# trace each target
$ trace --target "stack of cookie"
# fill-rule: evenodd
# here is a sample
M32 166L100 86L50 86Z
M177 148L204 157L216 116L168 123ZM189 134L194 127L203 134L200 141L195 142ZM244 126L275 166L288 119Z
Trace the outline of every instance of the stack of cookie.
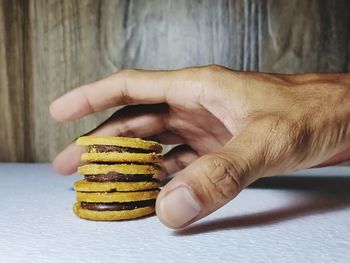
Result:
M103 221L108 221L129 219L141 217L154 213L155 209L155 201L159 191L160 181L152 177L161 169L155 164L161 160L161 156L162 147L159 143L136 138L84 136L77 140L78 145L86 147L86 152L82 154L81 160L88 164L78 167L78 172L86 178L77 182L73 185L76 192L77 201L73 208L74 212L80 217L85 219Z

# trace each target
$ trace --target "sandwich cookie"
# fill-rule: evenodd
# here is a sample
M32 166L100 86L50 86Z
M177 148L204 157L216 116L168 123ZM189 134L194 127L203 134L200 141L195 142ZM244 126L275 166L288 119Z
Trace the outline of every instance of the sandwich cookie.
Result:
M97 221L114 221L121 220L134 219L152 214L155 212L154 204L149 205L141 202L131 204L124 203L119 203L114 206L107 206L107 207L103 204L76 203L73 208L73 210L80 218Z
M146 216L155 212L155 201L160 189L152 189L154 190L129 192L77 192L77 201L73 208L74 212L80 217L85 219L103 221L109 221L131 219Z
M111 164L107 165L101 164L87 164L89 165L84 165L78 168L78 174L84 175L85 179L79 181L74 184L74 190L82 192L105 191L137 191L142 190L155 189L160 186L159 180L153 178L153 175L157 174L160 170L159 166L152 164Z
M114 182L134 182L152 180L153 175L157 174L160 170L160 166L153 164L93 164L89 164L78 167L78 173L84 176L87 181L94 182L103 182L107 181Z
M74 183L74 190L80 192L117 192L115 191L121 192L125 192L142 191L147 190L156 189L160 186L160 182L155 179L151 181L129 182L90 182L86 180L81 180Z
M154 163L156 159L149 156L157 156L157 160L161 160L161 145L157 143L133 138L108 137L85 136L78 139L77 143L87 147L87 152L82 155L82 161L95 162L78 167L78 173L84 176L84 179L78 181L73 185L76 192L77 202L73 207L73 211L80 217L85 219L103 221L109 221L131 219L146 216L155 212L155 203L159 190L160 183L158 179L152 177L160 171L159 166Z
M155 163L161 161L162 157L161 153L162 151L162 145L156 142L144 140L137 138L116 137L102 136L104 137L94 136L84 136L77 139L77 145L83 146L87 149L86 153L83 153L81 157L82 161L88 162L117 163Z

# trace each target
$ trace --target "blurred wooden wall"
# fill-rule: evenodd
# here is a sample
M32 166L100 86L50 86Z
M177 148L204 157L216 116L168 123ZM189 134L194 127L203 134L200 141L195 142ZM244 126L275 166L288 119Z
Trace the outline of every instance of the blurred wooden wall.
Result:
M316 71L341 72L350 71L350 2L346 0L238 0L234 1L222 0L142 0L138 1L94 0L0 0L0 161L49 161L59 149L79 135L88 131L109 115L111 111L68 124L59 124L50 119L47 106L55 98L78 85L98 79L119 69L129 67L156 69L168 69L215 63L227 66L233 69L291 73Z

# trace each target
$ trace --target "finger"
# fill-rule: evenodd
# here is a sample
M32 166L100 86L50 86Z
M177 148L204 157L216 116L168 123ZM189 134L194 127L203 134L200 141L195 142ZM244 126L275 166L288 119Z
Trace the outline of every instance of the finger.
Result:
M179 75L181 71L156 71L134 70L123 70L119 72L99 81L79 87L67 93L53 102L50 107L50 112L53 117L59 121L68 121L77 119L81 117L113 107L122 105L133 104L149 104L164 103L168 101L166 99L168 90L170 89L183 87L183 81ZM178 84L181 80L182 85Z
M172 145L179 144L184 144L184 142L185 142L183 137L170 131L166 131L157 135L146 137L145 139L159 142L159 143L167 145L172 144Z
M196 159L198 158L198 154L190 147L186 145L179 145L170 150L167 154L164 155L163 160L161 164L162 170L163 171L156 176L159 180L163 180L165 177L185 168L186 167L192 162Z
M123 108L119 110L103 123L88 134L104 136L116 136L139 137L146 137L161 133L165 131L166 127L166 120L168 117L168 105L164 104L158 104L154 105L138 105L128 106Z
M262 150L266 148L266 144L259 133L259 128L248 129L231 141L218 151L206 155L199 158L176 175L162 190L157 199L156 206L157 215L162 223L171 228L181 228L213 212L234 198L242 189L261 176L270 173L264 165L267 155L261 154Z
M166 118L167 108L162 105L155 105L149 106L145 109L144 105L131 106L126 107L118 111L114 114L106 121L92 131L85 135L112 136L143 137L150 136L156 134L161 133L165 130L164 119ZM80 147L73 143L57 155L53 162L53 166L57 172L63 175L73 174L81 163L80 156L83 151L82 147Z
M56 156L52 163L53 167L59 174L64 175L68 175L72 174L76 172L77 168L81 163L80 157L83 152L84 151L82 147L78 147L75 143L72 143L62 151Z

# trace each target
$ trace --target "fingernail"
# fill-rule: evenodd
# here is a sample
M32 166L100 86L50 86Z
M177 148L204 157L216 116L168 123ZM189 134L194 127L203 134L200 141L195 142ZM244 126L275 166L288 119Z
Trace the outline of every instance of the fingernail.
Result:
M192 194L189 189L185 186L180 186L170 191L166 196L161 199L160 204L161 216L164 220L167 225L174 228L178 228L183 226L197 216L201 212L201 207L197 201L193 198Z

